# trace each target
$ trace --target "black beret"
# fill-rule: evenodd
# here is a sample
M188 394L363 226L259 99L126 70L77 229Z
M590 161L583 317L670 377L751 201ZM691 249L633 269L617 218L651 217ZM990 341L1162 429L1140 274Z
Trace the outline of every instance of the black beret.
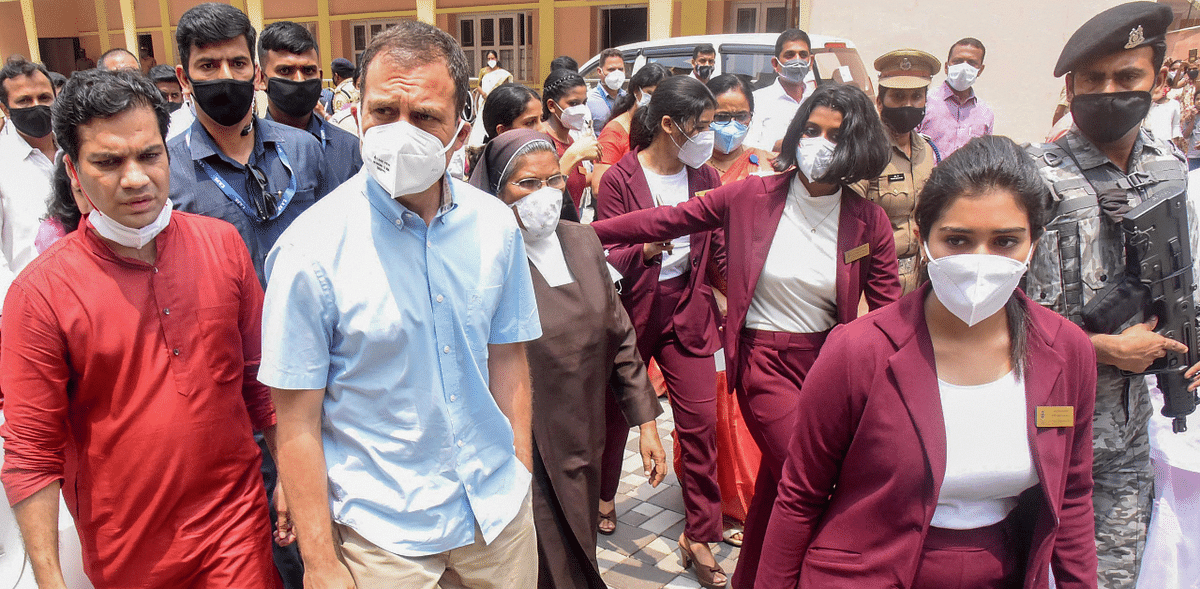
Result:
M331 67L332 71L343 78L349 78L354 76L354 65L348 60L344 58L338 58L333 61Z
M1064 47L1054 70L1054 76L1059 77L1088 61L1123 51L1164 41L1166 32L1173 19L1173 12L1169 6L1149 1L1139 1L1122 4L1101 12L1086 22L1073 34Z

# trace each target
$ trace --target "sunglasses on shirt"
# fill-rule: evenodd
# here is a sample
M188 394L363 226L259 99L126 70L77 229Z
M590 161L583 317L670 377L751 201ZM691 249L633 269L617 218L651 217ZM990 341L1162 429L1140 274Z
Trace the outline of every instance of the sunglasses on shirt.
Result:
M278 204L278 198L282 195L282 191L273 194L269 189L268 179L264 172L256 166L248 166L251 173L251 177L258 186L258 192L252 191L250 198L251 202L260 221L267 221L274 215ZM259 195L256 199L255 194Z

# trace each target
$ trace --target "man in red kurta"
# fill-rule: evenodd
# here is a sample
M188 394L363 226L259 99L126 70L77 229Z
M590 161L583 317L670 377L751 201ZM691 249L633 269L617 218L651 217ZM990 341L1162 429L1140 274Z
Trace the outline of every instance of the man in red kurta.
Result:
M68 506L77 520L87 574L96 587L163 587L278 588L271 557L266 498L259 472L260 456L251 431L261 429L273 441L275 417L268 390L257 381L262 293L246 248L235 229L223 221L170 211L168 158L164 140L169 116L153 83L130 72L77 72L65 87L54 110L54 126L72 181L96 209L79 227L30 264L14 282L5 300L0 347L0 385L6 394L5 460L0 478L16 514L39 587L62 587L56 535L59 488L65 485Z

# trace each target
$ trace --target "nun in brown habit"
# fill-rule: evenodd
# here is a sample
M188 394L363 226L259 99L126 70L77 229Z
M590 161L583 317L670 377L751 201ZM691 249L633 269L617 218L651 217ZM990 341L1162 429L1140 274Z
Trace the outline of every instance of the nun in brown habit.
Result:
M532 376L533 404L533 506L539 553L539 588L587 589L604 588L596 560L601 454L605 443L605 394L608 385L629 426L640 426L640 450L650 485L658 485L667 471L665 456L654 420L662 411L637 350L635 333L615 290L600 242L589 226L560 219L565 184L550 137L532 130L520 129L504 133L488 142L469 180L471 184L502 199L514 209L522 230L542 326L542 338L525 345Z

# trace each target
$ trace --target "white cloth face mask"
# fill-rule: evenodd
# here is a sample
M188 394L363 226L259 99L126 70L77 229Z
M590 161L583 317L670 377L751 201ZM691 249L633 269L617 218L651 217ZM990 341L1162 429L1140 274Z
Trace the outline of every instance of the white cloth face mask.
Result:
M924 251L928 260L928 274L935 294L940 302L957 317L970 327L998 312L1009 299L1026 271L1033 252L1032 248L1024 262L1004 256L988 254L959 254L933 259L925 243Z
M603 81L604 86L613 91L619 90L625 82L625 74L624 70L614 70L606 75Z
M836 144L822 136L816 137L802 137L796 149L796 162L799 169L810 182L815 182L817 178L823 177L828 171L833 159Z
M799 58L794 58L790 61L780 63L781 72L779 74L780 77L792 83L797 84L801 83L810 71L811 65L811 60L804 61Z
M712 156L715 140L715 133L709 128L691 137L681 146L670 137L679 149L678 158L687 166L695 169L706 163Z
M94 207L88 216L89 222L100 236L126 247L141 249L147 244L153 241L158 234L167 227L170 221L173 207L172 203L168 198L156 219L144 227L137 229L131 228L117 222Z
M527 242L539 241L548 237L554 233L560 218L563 199L563 191L549 186L545 186L516 201L512 206L516 211L522 225L523 239Z
M494 60L488 60L487 63L488 67L494 68L498 65L498 61L493 59Z
M641 96L637 102L637 108L643 108L649 104L652 96L652 94L642 89Z
M435 136L405 121L400 121L371 127L363 134L362 153L364 164L370 174L393 198L418 193L428 188L444 175L447 165L445 154L453 144L453 138L449 144L444 144ZM453 137L457 136L466 121L460 120Z
M961 92L966 90L972 86L977 77L979 70L966 62L952 65L947 68L947 83L955 90Z
M578 131L583 129L591 124L591 113L586 103L565 108L559 118L561 123L567 128Z

